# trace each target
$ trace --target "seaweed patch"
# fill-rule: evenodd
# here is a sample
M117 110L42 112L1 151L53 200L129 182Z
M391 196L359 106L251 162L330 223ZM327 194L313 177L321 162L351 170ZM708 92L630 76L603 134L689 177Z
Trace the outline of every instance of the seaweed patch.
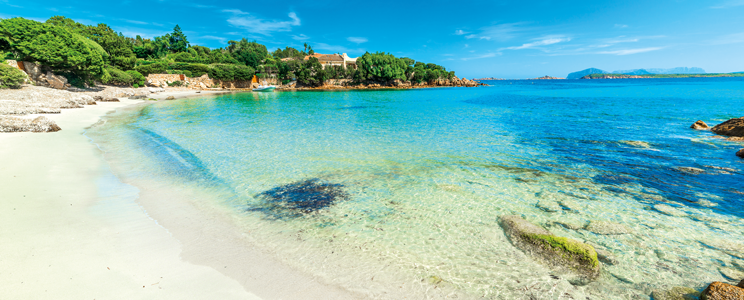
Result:
M315 178L288 184L273 188L257 195L256 197L264 201L264 206L259 208L251 209L261 211L278 218L285 217L297 217L301 215L319 211L330 206L339 201L347 200L349 197L348 193L343 189L344 185L324 182L319 179Z

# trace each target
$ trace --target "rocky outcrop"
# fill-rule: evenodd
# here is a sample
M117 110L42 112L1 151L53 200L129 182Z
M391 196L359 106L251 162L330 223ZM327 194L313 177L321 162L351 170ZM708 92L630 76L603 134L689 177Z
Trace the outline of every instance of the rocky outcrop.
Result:
M737 156L741 158L744 158L744 148L741 149L737 152L736 153Z
M654 300L697 300L701 293L694 289L686 287L677 286L672 288L668 290L655 290L651 293Z
M744 288L744 279L742 279L737 286L737 287Z
M721 135L739 137L744 137L744 118L734 118L717 125L711 129L715 133Z
M534 259L556 271L563 274L570 282L578 284L584 284L596 279L600 272L600 266L595 249L590 245L568 238L556 236L542 227L537 226L515 215L500 216L499 222L510 242L516 247L523 251Z
M704 122L702 120L698 120L693 124L689 127L696 130L707 130L711 128Z
M724 283L720 282L713 282L704 290L700 298L702 300L739 300L744 299L744 288L739 287Z
M62 76L56 75L49 71L46 75L46 80L50 87L57 89L66 89L68 86L68 82L66 78Z
M0 116L0 132L55 132L62 129L53 121L43 116L38 117L33 119L4 116Z

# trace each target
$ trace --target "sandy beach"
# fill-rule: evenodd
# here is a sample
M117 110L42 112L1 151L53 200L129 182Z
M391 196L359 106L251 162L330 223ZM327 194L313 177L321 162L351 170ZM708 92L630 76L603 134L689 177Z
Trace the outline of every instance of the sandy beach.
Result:
M53 133L0 133L0 212L0 237L3 241L0 250L0 293L3 299L360 299L364 297L325 283L321 280L293 269L273 259L271 255L251 247L238 231L231 230L230 221L216 212L205 213L184 199L192 199L199 195L170 193L162 189L158 192L143 193L139 188L122 182L114 175L101 150L84 135L85 130L108 112L128 106L142 104L142 100L122 99L122 102L101 103L81 109L67 109L56 115L44 115L57 123L64 130ZM193 92L160 93L154 98L194 96Z

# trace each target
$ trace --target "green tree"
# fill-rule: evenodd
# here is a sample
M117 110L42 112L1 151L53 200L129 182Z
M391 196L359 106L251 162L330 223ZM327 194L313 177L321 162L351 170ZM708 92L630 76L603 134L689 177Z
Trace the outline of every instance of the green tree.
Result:
M103 72L105 52L94 42L87 38L75 33L64 27L47 24L21 18L14 18L0 20L0 39L3 45L11 49L19 59L26 61L36 61L55 70L72 72L89 75L95 77L100 76Z
M86 37L95 42L103 48L106 53L106 63L125 70L129 70L134 68L137 58L134 52L132 43L125 37L121 33L117 33L106 24L99 24L96 26L87 26L70 19L63 16L54 16L46 21L47 24L68 28L73 32Z
M257 70L264 60L269 56L269 52L265 46L260 44L255 41L249 42L244 38L240 41L228 41L228 50L235 59L240 62Z
M168 36L169 48L170 52L185 52L190 46L186 36L181 30L178 24L173 28L173 33Z
M327 74L320 63L317 58L311 57L306 61L305 61L302 67L297 74L297 79L301 84L309 86L320 86L324 83L327 78Z
M404 61L397 58L391 54L387 54L382 52L379 52L372 54L368 52L361 57L357 58L357 62L359 77L362 81L370 80L372 81L385 82L396 79L406 80L405 72L407 67Z

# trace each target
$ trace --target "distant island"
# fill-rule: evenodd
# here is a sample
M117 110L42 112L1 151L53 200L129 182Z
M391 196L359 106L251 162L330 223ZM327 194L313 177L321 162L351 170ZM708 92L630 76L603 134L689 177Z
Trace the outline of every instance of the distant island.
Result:
M743 72L729 73L707 73L702 68L694 67L679 67L666 69L657 68L621 70L610 72L595 68L590 68L568 74L567 79L618 79L641 78L688 78L711 77L742 77Z
M693 74L652 74L640 75L618 74L608 73L610 74L592 74L586 75L578 79L622 79L645 78L699 78L722 77L744 77L744 73L739 72L737 73L715 73Z

